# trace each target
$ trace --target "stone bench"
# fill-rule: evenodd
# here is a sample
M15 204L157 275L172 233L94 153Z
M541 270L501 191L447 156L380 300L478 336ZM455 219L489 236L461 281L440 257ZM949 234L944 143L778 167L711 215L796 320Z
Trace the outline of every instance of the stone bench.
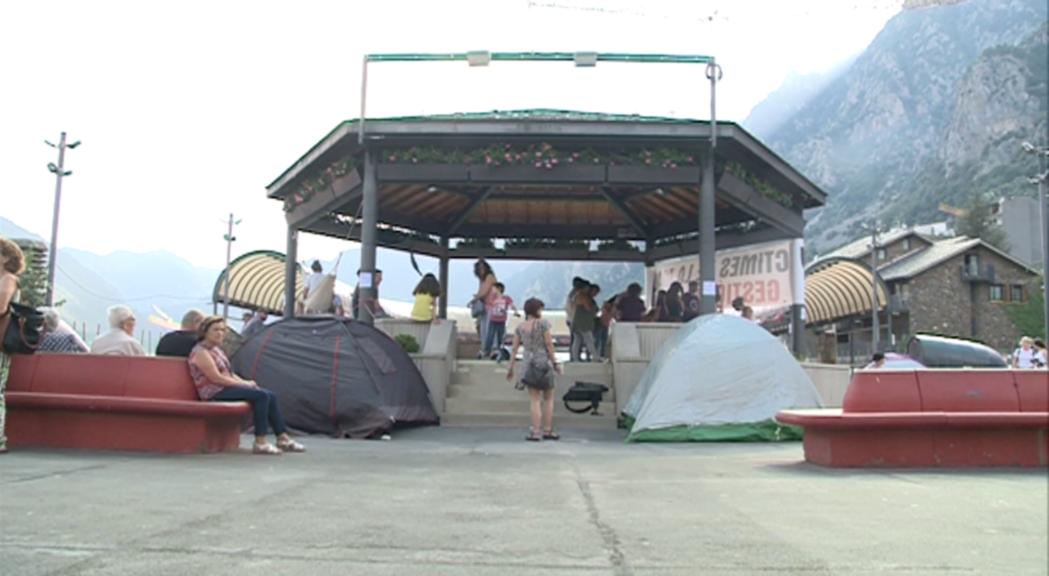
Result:
M205 453L236 450L239 444L242 419L251 411L245 402L223 403L202 402L198 399L185 359L63 354L13 356L7 391L7 433L11 447L43 447L176 453Z
M1000 466L1045 467L1049 461L1049 372L1032 370L931 369L906 371L866 370L855 373L846 392L842 409L826 410L784 410L775 417L782 423L804 427L804 451L806 461L828 467L965 467Z

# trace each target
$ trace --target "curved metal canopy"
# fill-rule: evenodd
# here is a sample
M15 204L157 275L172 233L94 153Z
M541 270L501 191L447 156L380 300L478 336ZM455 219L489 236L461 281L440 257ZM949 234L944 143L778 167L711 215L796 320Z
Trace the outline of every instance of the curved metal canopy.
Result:
M244 308L264 310L270 314L279 315L283 314L283 304L285 265L286 258L284 254L273 251L254 251L243 254L231 262L228 268L219 275L213 290L213 302L224 303ZM295 291L298 299L304 294L304 279L300 265L296 265ZM225 281L228 273L230 280L228 300L225 295Z
M870 314L872 309L872 277L870 267L863 262L847 258L831 258L812 263L806 270L805 301L807 312L807 323L811 325L823 324L852 316ZM888 299L886 285L878 274L877 285L878 310L885 309Z

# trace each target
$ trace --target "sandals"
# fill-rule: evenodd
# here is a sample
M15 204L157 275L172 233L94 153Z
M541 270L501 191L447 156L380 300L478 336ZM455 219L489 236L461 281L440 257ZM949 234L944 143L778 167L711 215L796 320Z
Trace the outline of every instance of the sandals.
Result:
M259 455L268 455L272 456L277 455L281 455L282 451L272 444L268 443L263 444L259 444L255 443L257 444L253 444L252 453Z
M278 441L277 448L283 452L290 452L301 453L306 451L305 446L293 440L289 440L287 441Z
M529 433L526 437L526 441L533 442L537 442L541 441L542 437L538 431L533 429L530 429Z
M560 439L560 435L552 429L543 433L542 438L545 440L549 440L556 441Z

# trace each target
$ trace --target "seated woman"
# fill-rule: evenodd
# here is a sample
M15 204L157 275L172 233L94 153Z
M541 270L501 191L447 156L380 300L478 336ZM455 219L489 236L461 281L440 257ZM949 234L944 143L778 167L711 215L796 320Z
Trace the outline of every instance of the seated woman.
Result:
M261 388L253 381L242 379L232 372L229 362L221 347L227 332L227 327L222 317L212 315L202 322L198 330L198 342L191 352L188 359L190 372L200 399L206 401L247 401L253 406L255 441L252 450L256 454L278 455L284 452L305 452L305 446L289 438L278 404L277 396L271 391ZM267 434L270 425L277 436L276 446L268 443Z

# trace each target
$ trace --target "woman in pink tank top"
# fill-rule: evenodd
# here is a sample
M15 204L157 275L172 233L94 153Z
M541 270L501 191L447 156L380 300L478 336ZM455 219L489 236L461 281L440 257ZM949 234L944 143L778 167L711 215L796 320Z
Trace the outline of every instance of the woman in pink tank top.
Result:
M257 454L278 455L284 452L304 452L304 446L290 438L279 408L277 396L272 391L259 387L254 381L242 379L233 372L221 345L226 335L227 327L223 318L218 316L210 316L203 321L198 330L198 342L188 357L189 369L200 399L204 401L245 401L253 405L255 440L252 452ZM277 437L276 447L268 442L267 433L270 426Z

